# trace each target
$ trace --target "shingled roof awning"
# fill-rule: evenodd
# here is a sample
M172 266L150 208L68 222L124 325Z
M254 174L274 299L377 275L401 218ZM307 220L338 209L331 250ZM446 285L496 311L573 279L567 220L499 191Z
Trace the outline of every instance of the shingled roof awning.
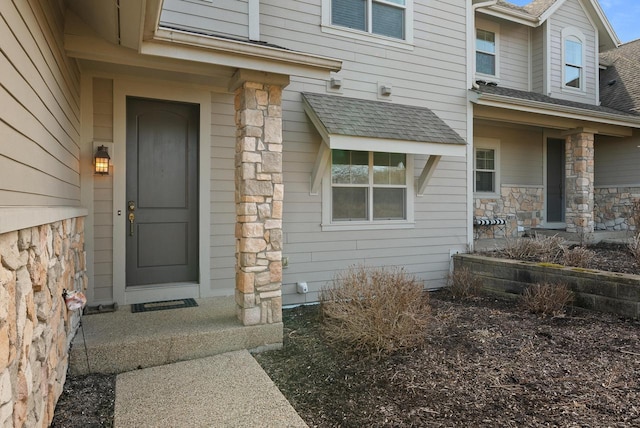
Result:
M321 146L312 175L311 186L311 193L317 193L322 175L330 159L330 149L356 150L430 155L418 183L418 195L422 193L441 156L466 156L466 141L428 108L396 104L385 102L309 93L302 93L304 109L322 137L325 144Z

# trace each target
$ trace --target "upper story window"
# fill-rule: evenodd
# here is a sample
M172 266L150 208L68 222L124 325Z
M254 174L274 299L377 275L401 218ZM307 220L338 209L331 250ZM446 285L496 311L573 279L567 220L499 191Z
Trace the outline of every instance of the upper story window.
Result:
M572 28L562 30L562 37L563 49L562 53L563 61L563 87L584 90L585 86L584 77L584 66L585 48L584 37L581 32Z
M496 74L496 33L481 29L476 29L476 72L488 75L495 76Z
M407 220L408 200L407 155L399 153L388 153L333 149L331 155L331 223L346 222L374 223L382 221Z
M564 82L565 86L575 88L581 88L582 86L583 65L582 50L582 44L578 39L571 37L566 39L564 43L565 55L565 75Z
M410 17L408 17L408 3L413 0L331 0L331 24L338 26L345 27L369 33L402 40L407 40L407 22Z

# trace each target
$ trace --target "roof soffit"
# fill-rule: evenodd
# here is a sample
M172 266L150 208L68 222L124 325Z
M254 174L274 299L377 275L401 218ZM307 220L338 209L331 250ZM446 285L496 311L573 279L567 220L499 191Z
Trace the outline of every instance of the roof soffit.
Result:
M160 14L162 7L162 0L132 0L120 1L120 8L115 7L115 2L102 0L68 0L68 7L65 19L65 47L69 38L73 38L74 52L70 52L71 56L98 61L106 61L102 52L95 52L90 43L81 44L81 37L87 37L93 41L102 40L117 47L123 46L145 56L191 61L213 66L227 67L317 78L327 78L329 71L339 71L343 65L340 60L247 41L228 39L214 36L158 27Z

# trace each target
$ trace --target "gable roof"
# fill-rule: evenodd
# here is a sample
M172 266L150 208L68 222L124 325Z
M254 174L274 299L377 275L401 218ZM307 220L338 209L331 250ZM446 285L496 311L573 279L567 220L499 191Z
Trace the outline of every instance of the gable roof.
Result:
M535 0L530 3L524 6L524 9L529 13L534 16L539 17L559 0Z
M533 27L538 27L545 23L549 17L551 17L555 11L563 5L567 0L533 0L529 3L523 6L518 6L505 0L496 0L495 4L489 4L485 6L481 6L477 11L513 22L519 23ZM601 51L608 50L620 45L620 41L597 0L585 0L581 2L586 8L586 12L591 16L597 28Z
M534 0L524 6L520 6L516 5L504 0L498 0L496 4L500 6L530 15L537 18L541 16L541 15L559 0Z
M640 113L640 40L636 40L625 44L615 49L605 52L600 55L600 63L606 65L605 69L600 71L600 97L602 105L627 112Z

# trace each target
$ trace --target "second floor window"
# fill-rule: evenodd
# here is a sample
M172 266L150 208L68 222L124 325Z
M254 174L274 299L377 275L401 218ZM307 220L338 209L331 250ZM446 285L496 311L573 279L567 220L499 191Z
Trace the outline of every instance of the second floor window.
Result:
M403 40L405 39L406 15L406 2L409 0L331 0L331 23L335 25L359 30L370 33Z
M564 85L567 87L580 89L582 88L583 64L583 47L581 41L575 37L567 37L564 42L564 56L565 60L564 73Z
M476 72L488 75L495 76L496 74L496 33L480 29L476 29Z

